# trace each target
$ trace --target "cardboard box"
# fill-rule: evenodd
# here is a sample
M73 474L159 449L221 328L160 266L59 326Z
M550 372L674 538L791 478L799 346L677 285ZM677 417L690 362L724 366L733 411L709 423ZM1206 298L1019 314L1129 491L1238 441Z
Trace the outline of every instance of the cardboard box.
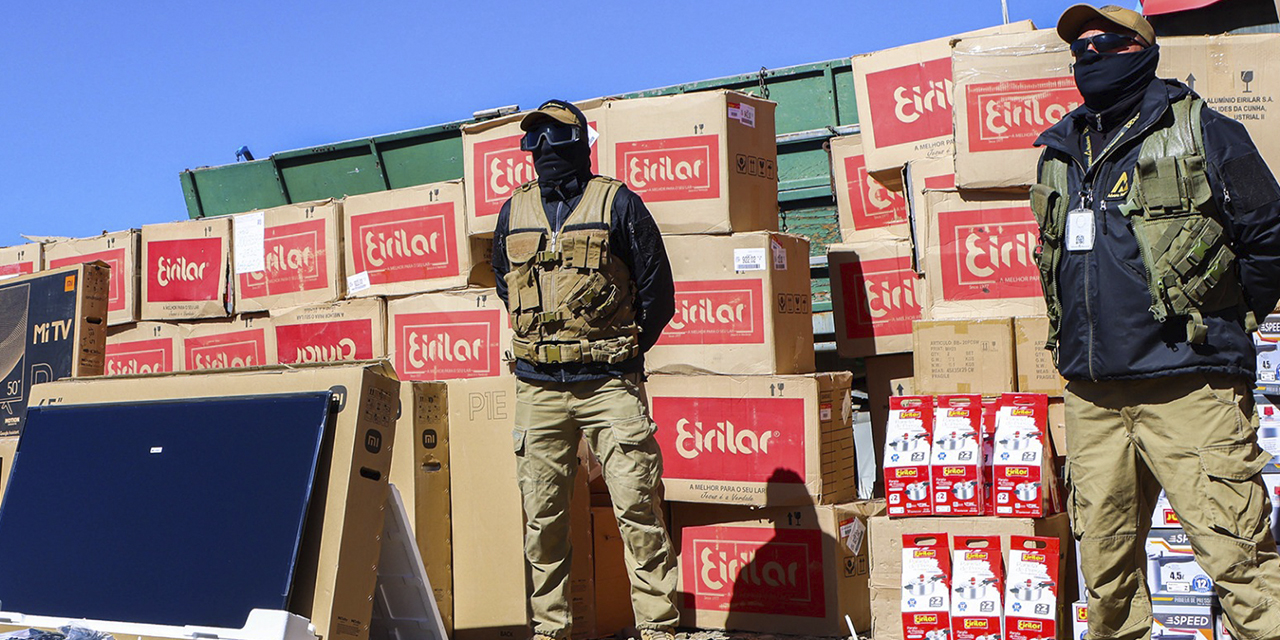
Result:
M305 617L278 610L253 609L249 612L245 624L239 628L203 627L188 625L159 625L118 621L89 620L58 617L24 615L16 612L2 612L4 622L0 622L0 634L8 635L13 632L25 632L32 627L53 637L64 627L87 628L115 640L186 640L194 637L230 640L250 639L257 640L315 640L316 636L309 622Z
M933 487L930 465L931 444L933 439L934 401L933 396L896 396L890 398L890 412L886 434L887 446L883 459L884 483L888 514L893 517L925 516L934 514L932 496Z
M852 57L855 91L859 98L857 107L867 165L872 173L898 168L920 157L949 157L953 152L951 41L962 37L1031 31L1035 26L1028 20L856 56Z
M902 542L902 591L901 600L903 637L907 640L931 640L941 637L947 637L951 630L950 609L951 574L949 537L945 534L922 533L904 535Z
M707 373L733 375L806 374L815 370L808 241L805 237L778 233L757 232L722 236L667 236L664 240L675 280L675 315L654 347L644 355L647 371L669 373Z
M957 186L967 189L986 189L1035 185L1037 164L1042 150L1033 146L1036 137L1083 103L1072 74L1073 56L1054 28L1023 33L963 38L952 44L952 69L954 81L955 165Z
M1004 563L999 536L973 536L961 535L954 538L954 550L952 554L952 585L954 594L951 601L951 636L957 640L981 640L996 637L1004 637L1003 617Z
M134 325L116 327L108 333L105 346L105 361L104 374L109 376L163 373L185 370L183 342L185 333L181 326L173 323L141 322Z
M7 487L7 481L12 467L14 456L16 455L19 438L17 435L0 437L0 503L3 502L4 494Z
M904 194L870 175L864 155L861 134L831 137L829 144L832 165L833 187L836 196L838 216L842 242L869 241L885 238L910 239L906 198Z
M275 333L267 316L241 316L230 320L188 324L183 326L183 363L185 370L190 371L253 367L278 364Z
M1048 518L1039 520L985 517L950 517L890 518L886 516L871 517L869 521L870 560L871 564L870 595L874 639L879 640L903 640L900 598L902 567L901 555L903 534L987 535L1000 537L1002 548L1009 549L1012 535L1035 535L1055 537L1062 541L1062 555L1059 568L1063 583L1059 593L1073 594L1077 592L1075 573L1074 545L1067 514L1059 514Z
M366 298L271 311L271 323L274 330L277 360L281 364L351 361L386 358L387 354L386 338L387 332L386 304L382 298Z
M919 277L912 267L912 246L907 240L881 240L828 245L828 258L838 355L848 358L910 352L912 348L911 334L912 322L921 319L923 304L927 298L927 281Z
M537 178L530 152L520 151L520 139L524 133L518 124L529 111L467 125L462 128L466 221L466 230L469 235L492 235L498 215L502 206L518 187ZM603 124L605 114L602 100L595 99L576 103L588 120L588 124L600 137L592 147L592 169L595 174L605 173L600 155L606 143L606 128Z
M1256 382L1255 387L1258 392L1266 394L1280 394L1280 348L1280 314L1273 313L1267 316L1253 335L1253 340L1256 352Z
M140 251L140 230L129 230L112 233L106 233L96 237L58 241L44 244L45 269L53 269L80 263L100 261L110 265L110 274L107 323L113 326L139 321Z
M141 231L142 253L142 296L141 319L146 320L184 320L225 317L229 315L231 295L228 287L231 255L231 221L226 216L144 226Z
M1073 617L1072 618L1072 640L1084 640L1087 633L1088 624L1087 605L1086 601L1078 601L1072 604Z
M570 592L572 640L584 640L598 637L596 611L596 592L594 584L594 560L591 500L586 462L580 458L578 469L575 473L574 488L570 504L570 530L569 534L571 547Z
M1280 45L1280 34L1259 34L1180 37L1159 38L1160 58L1157 74L1161 77L1175 78L1189 85L1215 110L1242 123L1273 173L1280 169L1280 137L1278 133L1275 101L1280 95L1280 59L1274 54Z
M491 244L488 240L469 240L466 234L462 182L450 181L347 197L343 202L342 214L345 245L343 249L347 297L365 297L383 295L403 295L466 286L471 283L493 286L493 274L489 263Z
M389 481L399 489L409 515L417 544L446 632L451 634L453 627L453 542L450 497L450 431L447 384L440 382L403 382L400 388L400 413L397 420Z
M388 303L388 332L387 343L389 354L403 380L437 380L500 376L509 373L508 357L503 354L510 352L512 336L507 310L494 289L471 288L429 293L395 300Z
M981 438L983 426L983 406L981 395L946 395L935 397L932 437L931 469L933 512L942 515L984 515L986 507L983 490L984 468Z
M876 459L876 469L883 469L883 458L886 442L886 431L891 396L915 395L914 383L909 390L902 382L903 378L913 383L913 354L867 357L864 362L868 397L869 411L872 423L872 434ZM877 483L876 496L883 496L883 481Z
M751 510L731 506L673 505L673 524L679 556L680 587L677 597L682 616L681 626L818 636L844 636L849 632L846 619L860 632L870 628L867 594L866 520L884 510L882 500L825 506L805 506Z
M1048 439L1048 398L1041 394L1005 393L1000 398L995 425L993 457L994 462L993 479L994 513L999 516L1040 518L1061 511L1061 493L1058 489L1058 474Z
M851 375L847 372L784 376L697 376L655 375L648 378L647 389L652 418L659 427L656 436L664 458L663 482L666 500L760 506L808 504L832 504L854 500L857 494L850 395Z
M1069 455L1066 439L1065 401L1063 397L1050 397L1048 408L1050 439L1056 456L1065 456Z
M32 402L89 404L300 392L307 391L339 390L338 405L321 459L330 461L318 469L313 502L308 513L293 584L290 611L311 619L318 635L328 640L367 640L369 631L383 523L382 508L386 501L399 388L392 371L383 364L368 364L334 367L275 368L216 373L185 373L62 381L35 387Z
M1065 380L1059 374L1056 366L1053 361L1053 353L1045 348L1049 332L1049 320L1047 316L1025 316L1014 318L1013 323L1017 377L1017 390L1022 392L1037 393L1060 397L1065 394ZM1060 451L1066 451L1064 446Z
M1147 558L1146 577L1151 600L1154 605L1175 606L1212 606L1217 599L1213 580L1200 566L1196 560L1190 537L1179 525L1175 524L1172 528L1154 528L1149 531L1145 541L1145 549Z
M921 196L925 219L916 218L917 230L923 232L925 274L930 283L924 314L928 319L946 319L1046 314L1046 310L1034 252L1039 243L1039 230L1025 193L1016 195L981 192L928 191Z
M88 264L79 264L0 281L0 437L19 434L25 419L26 409L36 386L63 378L102 375L104 368L109 281L109 268L105 263L96 262Z
M0 280L17 276L30 274L43 269L43 245L39 242L0 248Z
M1056 537L1011 536L1005 602L1005 636L1011 640L1038 640L1060 636L1057 629L1062 628L1063 617L1062 587L1059 578L1063 568L1060 550L1063 541Z
M344 280L340 222L341 204L332 199L315 202L289 205L237 215L232 217L235 283L235 312L242 313L337 301L342 297Z
M636 624L632 605L630 580L626 569L624 544L615 517L612 506L593 506L591 510L593 538L594 581L596 608L596 636L601 637L610 636Z
M1015 389L1016 381L1012 320L1008 318L990 318L978 320L939 320L917 321L913 329L914 357L914 373L916 393L923 394L976 393L986 395L996 395Z
M450 431L451 503L453 532L454 640L520 640L531 635L528 626L522 497L516 481L516 457L511 453L516 403L514 376L448 380L449 424L466 426Z
M778 229L777 182L777 151L774 120L775 103L742 93L720 90L605 102L607 134L602 173L623 181L643 200L663 234L721 234Z
M1215 620L1219 614L1217 606L1203 605L1172 605L1153 603L1152 608L1153 623L1151 636L1152 640L1227 640L1223 635L1215 635Z

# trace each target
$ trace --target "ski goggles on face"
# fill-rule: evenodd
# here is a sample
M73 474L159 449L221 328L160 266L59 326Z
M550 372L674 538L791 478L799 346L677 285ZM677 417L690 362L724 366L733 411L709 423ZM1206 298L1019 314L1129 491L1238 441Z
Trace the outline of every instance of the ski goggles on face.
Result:
M1091 37L1077 39L1070 44L1070 50L1073 57L1079 57L1089 50L1090 46L1098 53L1109 53L1129 46L1133 44L1141 44L1135 37L1117 33L1103 33Z
M536 125L521 137L520 146L522 151L531 151L539 147L543 139L553 147L575 143L582 138L578 127L571 126L554 120L549 120Z

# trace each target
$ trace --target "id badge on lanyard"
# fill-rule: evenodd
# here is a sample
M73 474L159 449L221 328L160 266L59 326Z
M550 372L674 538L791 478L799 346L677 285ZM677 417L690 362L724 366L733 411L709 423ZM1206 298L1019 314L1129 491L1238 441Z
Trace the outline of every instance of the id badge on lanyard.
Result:
M1066 249L1071 252L1084 252L1091 251L1094 245L1096 224L1095 223L1095 214L1092 209L1078 208L1068 212L1066 230Z

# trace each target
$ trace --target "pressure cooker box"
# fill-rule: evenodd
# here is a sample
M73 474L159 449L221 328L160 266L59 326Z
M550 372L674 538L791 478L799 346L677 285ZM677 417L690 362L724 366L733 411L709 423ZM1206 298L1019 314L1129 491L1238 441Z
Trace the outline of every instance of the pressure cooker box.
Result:
M983 408L981 395L939 395L935 400L932 439L931 469L933 512L939 515L984 515L982 450L981 439Z
M950 608L951 573L949 537L944 533L903 534L902 543L901 602L903 636L905 640L934 640L945 637L951 631Z
M1009 640L1038 640L1055 637L1062 619L1063 607L1058 594L1064 592L1059 578L1062 565L1060 555L1061 539L1054 537L1012 536L1010 546L1005 599L1005 637Z
M1042 517L1061 511L1061 496L1048 434L1048 398L1041 394L1006 393L1002 395L996 421L994 449L994 493L995 515L1009 517Z
M139 318L140 250L140 231L135 229L102 234L94 237L56 241L44 245L45 268L54 269L74 264L100 261L108 264L111 270L108 297L108 324L113 326L136 322Z
M953 542L952 563L951 628L953 640L982 640L1003 636L1002 621L1003 608L1004 568L1002 549L999 536L975 535L956 535Z
M890 409L885 438L884 468L885 493L888 505L888 514L895 517L932 515L933 511L931 496L930 456L934 414L934 398L930 396L896 396L890 398Z

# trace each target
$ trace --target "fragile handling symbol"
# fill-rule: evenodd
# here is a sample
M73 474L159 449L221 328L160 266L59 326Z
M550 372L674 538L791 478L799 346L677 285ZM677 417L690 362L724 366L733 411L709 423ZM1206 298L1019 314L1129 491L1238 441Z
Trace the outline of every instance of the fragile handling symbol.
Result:
M846 558L844 564L845 577L851 577L855 575L855 565L854 558Z

